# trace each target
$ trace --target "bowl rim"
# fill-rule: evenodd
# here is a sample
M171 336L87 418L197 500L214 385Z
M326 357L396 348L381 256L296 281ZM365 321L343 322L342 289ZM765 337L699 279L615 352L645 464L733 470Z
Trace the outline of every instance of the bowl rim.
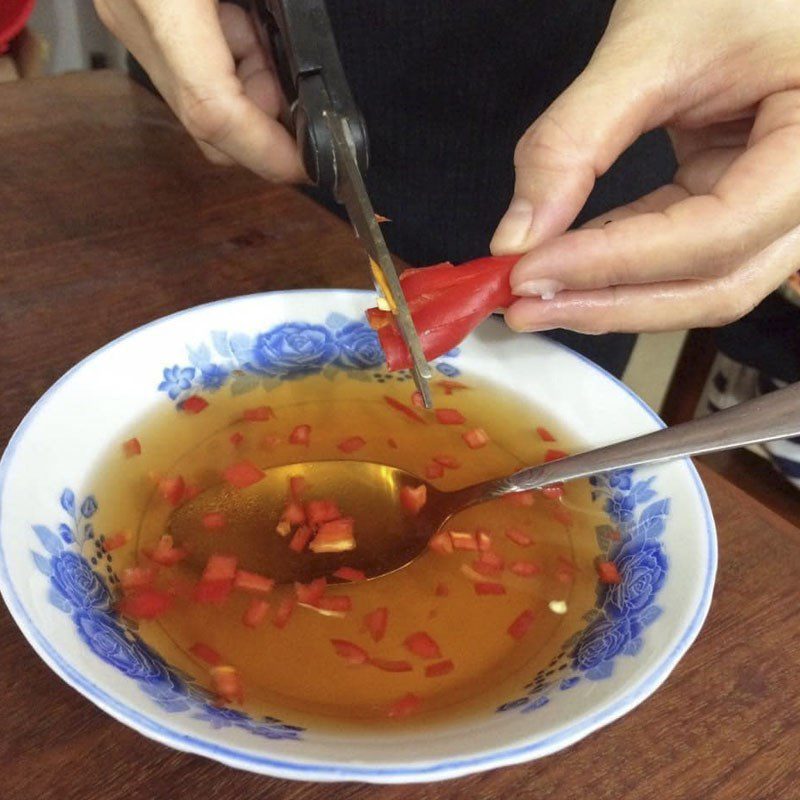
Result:
M333 764L249 753L235 747L213 743L162 724L138 708L115 698L62 658L45 634L37 628L18 595L10 578L0 535L0 592L12 617L25 638L43 661L66 683L115 719L149 738L181 751L207 757L233 767L299 780L337 781L348 780L381 783L398 783L441 780L532 760L561 750L621 717L659 688L697 637L710 607L718 560L716 529L709 501L698 472L690 459L682 459L702 507L707 549L707 567L702 591L692 619L670 652L663 655L637 684L610 705L538 741L506 747L469 757L449 758L433 763L386 767ZM371 290L320 288L261 292L225 298L186 308L147 322L123 334L87 355L55 381L32 406L15 429L0 459L0 513L6 476L14 457L15 450L47 400L78 371L103 352L153 326L212 307L247 299L313 294L375 295ZM624 383L585 356L554 340L547 340L550 344L599 373L636 402L659 428L667 427L658 415Z

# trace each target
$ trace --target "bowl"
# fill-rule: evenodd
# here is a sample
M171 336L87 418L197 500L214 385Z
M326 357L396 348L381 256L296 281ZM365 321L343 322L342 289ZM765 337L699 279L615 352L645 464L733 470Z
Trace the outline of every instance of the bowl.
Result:
M610 520L598 528L597 553L616 562L623 581L617 586L598 586L597 599L576 615L567 641L552 643L561 656L560 667L521 676L505 688L502 702L478 697L470 714L365 732L315 724L314 718L260 715L218 707L201 687L151 649L113 610L107 571L91 564L92 517L105 500L88 484L99 456L150 408L175 403L198 386L245 391L267 372L271 381L296 380L325 371L354 377L374 375L382 360L375 336L362 319L374 295L365 292L324 290L269 293L226 300L183 311L141 327L92 354L57 381L33 407L14 434L0 462L0 590L13 617L35 651L65 681L119 721L164 744L254 772L301 780L399 783L445 779L547 756L577 741L628 712L659 687L698 634L709 607L716 566L716 532L704 488L688 460L597 476L593 486ZM660 428L659 418L625 386L583 357L542 337L514 335L493 318L433 366L441 376L476 375L510 389L556 418L589 448ZM613 527L621 532L617 542L602 534Z

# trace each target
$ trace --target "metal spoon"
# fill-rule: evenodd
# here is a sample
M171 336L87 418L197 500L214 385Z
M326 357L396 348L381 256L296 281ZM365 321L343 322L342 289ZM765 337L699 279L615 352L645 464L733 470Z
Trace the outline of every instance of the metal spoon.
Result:
M391 572L411 562L424 551L429 540L452 516L470 506L510 494L617 469L733 448L800 434L800 383L706 417L570 457L524 469L511 475L446 492L401 469L369 462L331 461L300 463L269 469L261 481L241 491L224 484L212 487L171 514L169 529L179 543L190 545L195 564L201 567L210 553L222 549L238 556L241 567L267 575L279 582L306 581L328 575L344 564L361 570L370 578ZM275 531L287 498L288 479L299 474L308 480L310 497L335 498L345 513L355 519L356 549L337 554L294 553ZM417 487L423 484L427 486L427 502L416 516L405 513L398 499L402 487ZM201 525L202 516L212 510L225 512L227 523L226 533L209 535Z

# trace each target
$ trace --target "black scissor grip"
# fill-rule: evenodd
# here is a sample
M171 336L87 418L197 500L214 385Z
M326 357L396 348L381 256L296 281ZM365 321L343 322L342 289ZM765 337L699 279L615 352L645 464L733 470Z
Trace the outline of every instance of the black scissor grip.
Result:
M281 86L290 108L290 123L294 130L306 169L313 183L335 191L337 184L336 160L325 113L331 111L347 121L359 167L363 173L368 167L368 140L364 120L353 99L343 70L324 0L251 0L252 14L263 45L269 47Z

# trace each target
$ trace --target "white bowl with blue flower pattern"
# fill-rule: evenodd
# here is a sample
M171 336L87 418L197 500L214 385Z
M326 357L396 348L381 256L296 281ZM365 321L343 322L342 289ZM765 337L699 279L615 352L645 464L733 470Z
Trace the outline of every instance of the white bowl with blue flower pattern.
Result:
M208 694L146 646L113 611L106 576L91 565L92 517L101 501L86 484L95 463L107 447L156 403L173 403L196 388L224 389L233 383L273 381L333 370L375 369L382 359L374 334L362 321L373 296L357 291L301 291L248 296L191 309L144 326L99 350L68 372L37 402L16 431L0 462L0 588L8 608L33 648L60 677L122 723L173 748L204 755L235 767L295 779L398 783L444 779L541 757L561 749L625 714L658 688L696 637L709 607L716 565L715 531L706 495L690 461L624 471L597 479L595 487L623 538L616 543L598 536L598 552L616 562L623 584L599 590L597 603L565 645L568 661L555 675L526 676L501 705L487 705L480 713L427 729L403 727L375 734L338 736L333 729L217 708ZM513 335L495 318L435 365L441 374L454 377L463 370L514 390L578 433L587 446L597 446L652 430L662 425L654 413L628 389L584 358L540 337Z

